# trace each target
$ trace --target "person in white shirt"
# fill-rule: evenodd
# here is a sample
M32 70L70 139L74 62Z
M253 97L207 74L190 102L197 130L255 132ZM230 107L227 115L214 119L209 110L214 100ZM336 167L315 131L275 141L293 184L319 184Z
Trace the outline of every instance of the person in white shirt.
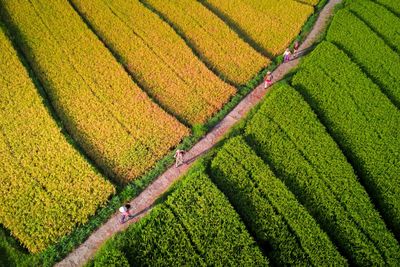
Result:
M184 163L184 157L185 151L183 150L178 149L175 154L174 156L175 160L176 158L175 167L178 167Z
M289 48L287 48L284 53L283 55L284 57L284 62L286 62L290 61L291 56L291 52Z

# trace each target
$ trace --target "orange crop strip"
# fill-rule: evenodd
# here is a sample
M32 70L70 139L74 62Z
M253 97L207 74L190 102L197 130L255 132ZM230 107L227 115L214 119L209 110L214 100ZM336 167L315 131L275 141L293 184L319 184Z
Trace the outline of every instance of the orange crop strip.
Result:
M237 84L244 84L252 78L253 76L270 62L269 58L264 57L243 40L226 24L212 12L205 7L200 2L189 0L172 0L168 1L162 0L146 0L145 2L164 16L192 45L195 50L215 69L229 80Z
M313 13L314 9L312 6L291 0L283 0L279 1L273 0L264 0L266 1L252 0L247 1L239 0L222 1L218 0L201 0L208 6L210 6L236 25L251 39L262 49L275 56L281 54L288 46L291 42L299 33L303 25L309 16Z
M107 181L72 147L61 133L59 128L44 106L37 90L28 75L11 44L0 29L0 48L1 52L0 77L0 199L1 206L0 213L0 223L10 230L29 251L35 253L58 241L63 236L70 232L76 225L86 223L89 216L93 215L98 207L104 204L109 196L115 192L114 187Z
M66 0L56 0L49 2L44 0L3 1L3 5L10 18L10 22L16 26L22 38L18 40L31 65L46 89L51 101L69 132L90 157L110 175L120 182L127 182L141 175L172 148L178 144L183 137L189 134L189 130L151 101L132 80L111 54L89 29Z
M131 1L117 0L112 1L94 0L70 0L109 47L120 57L129 71L152 97L164 108L191 125L204 122L223 106L236 91L235 88L222 81L201 62L173 29L156 15L136 0Z

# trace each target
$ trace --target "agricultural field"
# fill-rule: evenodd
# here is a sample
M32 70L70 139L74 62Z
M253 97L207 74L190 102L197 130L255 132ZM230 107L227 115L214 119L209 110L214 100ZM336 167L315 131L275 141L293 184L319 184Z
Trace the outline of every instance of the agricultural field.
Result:
M369 193L376 201L388 223L394 228L396 236L400 234L400 202L398 196L400 192L400 186L398 174L400 170L400 160L398 156L400 152L400 136L397 128L400 124L400 112L371 80L367 78L359 68L340 50L330 43L322 43L303 64L301 69L293 79L293 84L309 101L347 156L353 163L355 168L360 172L363 183Z
M297 92L288 86L281 86L272 91L256 114L247 122L244 133L246 140L263 160L271 165L275 173L285 184L318 222L320 226L330 237L346 258L360 266L374 264L397 263L400 259L399 246L395 238L386 228L385 224L374 208L365 190L356 178L354 171L337 145L308 105ZM323 49L323 45L317 48Z
M192 234L200 248L209 245L210 239L209 228L195 227L189 222L213 220L214 208L213 204L206 204L202 212L190 212L201 203L208 203L194 198L206 196L203 190L197 189L193 192L192 185L195 181L202 185L210 186L210 179L228 199L267 258L271 265L310 265L325 262L329 265L336 266L354 265L359 266L378 265L397 266L400 262L400 246L397 239L380 214L381 209L376 209L375 204L337 143L299 92L287 84L278 84L272 88L261 106L257 109L227 138L193 169L189 175L181 180L169 197L143 220L108 242L99 252L89 266L100 266L104 264L110 264L123 255L126 259L127 266L138 265L157 265L168 266L169 257L173 257L179 262L183 256L186 262L202 265L190 245L182 247L185 237L180 237L175 242L177 225L173 231L159 214L172 208L171 199L185 205L180 208L188 214L184 221L191 225L184 229L202 229L202 235L209 238L198 238L198 233ZM219 245L221 241L213 236L213 245ZM325 49L324 43L316 49ZM217 218L230 218L226 214ZM162 251L166 246L171 249ZM158 230L165 227L169 230ZM145 250L143 243L148 245ZM225 253L231 253L226 248ZM214 221L213 225L219 225Z
M0 202L0 266L52 266L81 244L124 203L137 196L158 176L171 166L175 149L189 149L222 118L280 62L282 52L306 34L326 0L230 0L169 0L24 0L16 1L0 0ZM106 242L87 265L92 266L169 266L173 265L220 266L400 266L400 110L400 6L396 0L345 0L314 48L284 80L273 86L259 105L201 159L162 196L146 216Z
M257 155L240 135L229 140L222 148L212 162L210 174L216 184L227 196L230 201L260 242L269 244L262 247L268 251L268 256L275 264L290 265L331 265L346 265L346 261L340 254L328 237L319 227L317 223L285 185Z
M224 1L216 0L200 0L204 4L216 13L229 24L233 27L239 29L243 37L248 40L261 51L265 54L275 56L280 55L287 48L294 38L299 32L309 16L315 11L312 6L305 4L300 1L286 0L277 1L273 0L260 1L256 0L243 1L239 0Z
M156 100L162 107L187 123L191 125L203 123L222 107L237 90L225 83L209 70L193 53L177 33L155 14L138 1L129 1L117 0L113 1L93 0L72 0L79 12L84 14L89 23L104 41L120 59L132 75L150 96ZM262 66L252 72L257 72Z
M356 8L362 4L355 3L354 8L350 6L350 10L345 9L338 12L332 22L327 34L327 40L333 43L349 55L365 72L369 76L374 80L397 107L400 108L400 92L399 88L400 78L400 57L399 53L392 50L378 34L359 18L350 11ZM385 27L394 27L393 23L388 22L389 24L381 28L377 28L378 32L386 33ZM365 8L358 13L368 15ZM399 24L399 17L394 20ZM378 25L376 22L371 24ZM360 46L361 42L364 45ZM385 12L381 14L384 16ZM362 17L362 15L357 16Z
M263 255L237 214L226 198L211 181L205 173L204 166L200 165L184 177L172 191L165 202L152 211L151 215L136 224L123 233L108 241L89 266L110 266L123 261L126 267L130 265L153 266L189 265L204 266L210 266L216 263L232 266L268 266L268 261Z
M156 0L146 0L145 2L163 16L187 41L195 51L202 56L211 68L219 73L228 80L236 84L244 84L260 69L270 63L270 59L263 56L239 37L237 33L227 25L221 19L199 2L190 0L174 0L170 1Z
M400 21L398 17L394 14L385 8L385 7L371 1L353 0L354 2L349 5L349 11L365 23L368 27L384 40L385 43L392 48L395 52L400 53L400 36L397 31L400 27Z
M376 2L387 8L389 10L398 16L400 16L400 3L399 1L391 0L375 0L375 2Z
M395 46L395 34L384 26L378 18L398 24L398 17L380 5L371 14L371 7L378 5L371 1L352 1L337 13L327 33L326 40L317 46L287 81L274 86L260 105L200 162L203 172L227 198L266 257L271 265L301 265L366 266L375 265L396 266L400 265L399 224L399 165L400 145L399 141L400 111L389 93L399 89L399 83L394 79L390 90L380 81L393 79L394 61L388 65L393 68L373 75L372 65L380 66L386 55L398 56ZM96 257L92 265L111 258L107 252L119 243L128 243L125 235L118 236L105 246ZM376 46L369 61L355 56L366 48L355 44L367 42L364 35ZM142 251L131 246L131 250L122 252L127 258L127 264L140 265L147 261L133 261L130 257ZM155 223L158 210L145 218L146 223ZM143 226L133 225L128 231L142 232ZM176 197L186 201L187 195L181 192ZM187 210L198 201L186 203ZM159 259L169 256L166 251ZM168 204L168 199L159 206ZM207 211L210 217L214 213ZM129 240L134 239L131 233Z
M60 131L58 126L44 106L40 96L22 63L20 62L16 52L0 28L0 43L1 57L0 71L1 75L0 84L0 171L0 223L10 230L13 235L18 238L23 245L33 252L37 252L54 243L78 224L83 224L94 214L99 205L104 205L108 197L115 192L114 187L94 168L79 154ZM58 153L62 149L62 154Z
M2 1L3 8L8 14L10 23L17 29L22 48L30 64L42 83L51 101L69 133L93 160L108 174L120 183L126 183L142 174L173 147L177 145L183 137L189 134L189 130L175 118L168 114L158 106L137 86L104 46L87 27L67 1L57 0L48 5L48 1L35 0L33 1Z

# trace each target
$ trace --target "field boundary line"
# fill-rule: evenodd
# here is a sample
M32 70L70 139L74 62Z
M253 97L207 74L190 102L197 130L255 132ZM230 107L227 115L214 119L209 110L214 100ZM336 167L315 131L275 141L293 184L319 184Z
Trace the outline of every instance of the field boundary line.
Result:
M241 28L238 24L229 17L212 5L201 0L197 2L201 4L211 12L213 13L227 25L243 40L247 43L255 50L262 55L270 59L274 59L274 55L268 51L265 50L262 46L258 44L256 40L255 40L247 34L245 30Z
M229 79L218 70L213 66L212 61L208 59L197 50L193 41L192 41L186 36L184 34L175 24L159 11L155 8L149 3L144 0L139 0L140 3L145 7L155 14L165 23L170 26L173 30L184 42L198 59L213 73L220 79L223 81L236 88L240 84L236 84ZM240 36L237 37L241 38ZM245 42L243 39L242 40Z
M245 117L250 110L262 100L268 89L264 89L264 83L261 83L250 93L230 112L207 134L188 151L185 155L185 161L186 163L177 168L173 166L168 169L156 179L143 191L135 198L129 202L135 215L132 219L123 224L120 224L120 215L118 211L106 222L89 236L87 240L74 250L68 256L54 266L60 267L83 266L92 258L103 243L115 234L124 230L130 225L136 222L148 213L152 208L157 199L168 190L170 186L186 173L195 160L203 155L208 151L240 120ZM342 0L330 0L321 11L315 24L312 30L301 45L298 51L308 50L317 42L327 25L336 5L342 2ZM273 72L275 82L279 81L299 64L300 58L296 58L288 62L280 64Z
M179 115L173 112L153 96L149 91L149 89L144 86L142 82L140 82L136 74L129 70L128 66L124 61L122 55L115 49L108 43L106 39L95 27L77 7L71 0L67 0L70 5L86 26L96 37L105 47L111 54L115 60L118 64L124 71L132 81L146 96L149 99L156 105L170 116L176 119L180 123L186 127L190 128L192 126L188 122ZM115 12L110 9L113 13ZM117 15L115 16L120 19Z

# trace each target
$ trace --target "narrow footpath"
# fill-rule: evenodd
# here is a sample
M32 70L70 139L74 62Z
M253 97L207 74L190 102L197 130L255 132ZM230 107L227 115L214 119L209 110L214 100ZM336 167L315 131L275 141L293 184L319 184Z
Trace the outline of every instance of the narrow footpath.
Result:
M261 101L269 89L264 89L264 85L262 83L248 95L221 121L204 137L185 154L185 159L188 163L181 166L179 168L171 167L156 179L138 196L130 201L133 213L138 215L124 224L120 224L120 215L118 211L106 222L98 229L91 234L88 239L73 251L64 259L54 266L61 267L82 266L89 261L104 242L115 234L125 229L130 225L138 221L150 211L153 204L163 193L167 191L171 184L178 180L188 170L195 160L209 150L220 140L223 135L229 131L232 126L246 115L248 111ZM309 50L313 44L317 41L320 35L324 30L333 12L336 5L343 0L330 0L322 10L312 30L306 38L299 48L300 53ZM297 66L299 62L299 57L289 62L280 65L273 71L274 82L281 80L287 73Z

